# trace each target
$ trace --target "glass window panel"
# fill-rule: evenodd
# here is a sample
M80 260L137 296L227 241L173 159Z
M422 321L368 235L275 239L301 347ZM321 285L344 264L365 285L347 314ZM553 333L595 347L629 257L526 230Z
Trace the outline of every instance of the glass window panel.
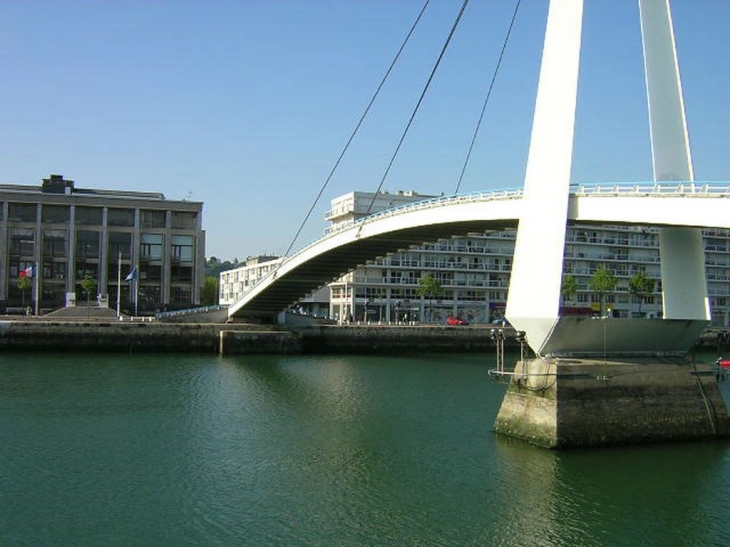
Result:
M8 220L18 222L36 222L37 216L37 204L17 203L9 203L8 210Z
M122 259L130 259L131 255L131 246L132 234L127 232L109 232L109 242L108 244L110 260L117 260L121 252Z
M75 209L75 225L95 225L99 226L102 224L103 214L103 208L99 207L91 207L77 206Z
M166 223L166 211L162 210L148 210L144 209L140 211L140 225L144 228L164 228Z
M107 224L110 226L114 226L133 227L135 219L135 211L132 209L127 209L109 208L107 214Z
M193 212L173 211L171 213L171 228L176 229L195 229L197 221L197 213Z
M70 211L69 207L64 205L42 205L42 222L47 223L68 224Z
M82 231L84 230L76 232L76 254L78 258L99 258L100 240L100 232L90 231Z
M141 258L149 260L161 260L163 253L163 243L164 239L162 234L141 234L140 255Z
M43 254L45 258L52 257L63 257L67 255L67 248L66 244L67 240L67 232L64 230L45 230L43 238Z

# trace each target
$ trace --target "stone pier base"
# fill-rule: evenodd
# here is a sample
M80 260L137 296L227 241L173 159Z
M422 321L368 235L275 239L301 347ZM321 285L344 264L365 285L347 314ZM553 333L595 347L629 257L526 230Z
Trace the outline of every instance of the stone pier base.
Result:
M544 447L559 448L632 444L726 437L730 436L730 419L713 371L708 366L698 370L684 357L635 357L628 359L589 359L541 358L518 362L496 420L495 430L499 433L519 438Z

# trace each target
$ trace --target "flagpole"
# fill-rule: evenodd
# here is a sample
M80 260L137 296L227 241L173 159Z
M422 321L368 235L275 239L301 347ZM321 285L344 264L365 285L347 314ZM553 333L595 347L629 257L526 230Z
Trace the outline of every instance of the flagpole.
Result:
M139 315L138 314L138 292L139 294L138 288L139 280L140 276L138 263L135 267L136 275L133 281L134 282L135 292L134 298L135 312L135 316Z
M118 256L118 272L117 295L117 312L116 314L118 320L121 316L120 312L121 294L121 262L122 254L120 249Z
M36 296L35 297L34 307L35 317L39 315L40 286L40 273L37 261L35 264L35 273L34 277L35 277L34 281L35 289Z

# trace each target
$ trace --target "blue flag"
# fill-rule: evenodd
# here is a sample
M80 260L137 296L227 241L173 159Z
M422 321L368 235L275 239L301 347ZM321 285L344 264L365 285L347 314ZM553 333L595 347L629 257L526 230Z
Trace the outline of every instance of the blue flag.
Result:
M137 271L136 267L132 269L132 271L125 277L125 281L128 282L133 281L137 279Z

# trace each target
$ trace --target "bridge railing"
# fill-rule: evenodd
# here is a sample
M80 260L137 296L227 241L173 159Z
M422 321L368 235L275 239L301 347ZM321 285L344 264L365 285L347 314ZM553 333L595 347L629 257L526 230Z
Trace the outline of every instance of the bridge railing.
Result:
M504 189L443 196L417 201L380 211L359 219L338 224L325 230L326 235L337 233L355 226L415 211L440 207L447 205L511 199L520 199L524 190L520 189Z
M730 198L730 182L724 181L662 181L658 182L621 182L599 183L579 183L570 185L570 194L578 196L605 197L634 196L675 196L679 195L691 197L725 196ZM356 220L341 223L326 229L323 237L297 251L291 258L319 244L326 239L351 228L387 218L420 210L435 208L449 205L480 202L501 200L520 199L523 194L523 188L516 189L502 189L436 197L398 206L378 212ZM278 267L258 280L239 296L236 302L245 297L248 292L261 283L276 275ZM280 262L279 267L286 261Z
M632 195L653 196L673 196L682 195L692 197L725 196L730 196L730 182L722 181L715 181L711 182L705 181L661 181L659 182L636 182L581 184L573 184L570 188L571 194L579 196L606 197L611 197Z
M289 259L319 244L324 240L348 229L385 218L408 213L419 210L430 209L449 205L499 200L520 199L524 191L520 189L502 189L490 191L482 191L465 194L447 195L413 202L384 210L353 221L345 222L326 229L323 237L300 249L288 258ZM230 306L232 307L258 285L276 276L277 271L286 260L283 260L277 267L248 287Z

